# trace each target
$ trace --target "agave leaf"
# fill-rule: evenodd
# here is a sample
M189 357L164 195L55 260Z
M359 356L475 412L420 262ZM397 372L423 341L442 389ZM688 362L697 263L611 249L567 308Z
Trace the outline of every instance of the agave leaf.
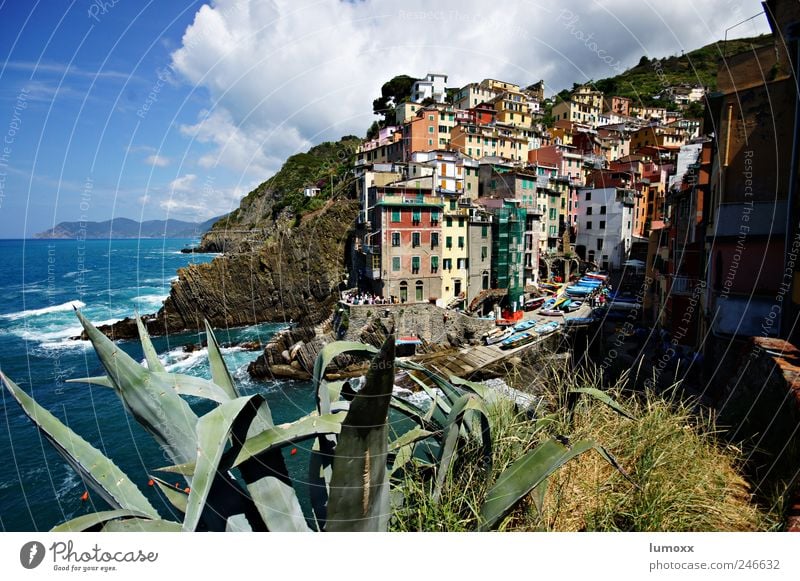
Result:
M58 452L92 489L114 508L138 512L155 518L159 517L158 512L124 472L119 469L113 462L40 405L0 371L0 377L8 390L40 432L55 448Z
M160 385L168 385L174 389L178 394L192 396L207 399L221 403L230 401L231 397L219 386L213 382L202 378L183 374L153 372L152 376L155 384Z
M276 426L246 440L231 465L235 467L273 448L297 442L323 434L338 434L342 428L342 423L346 416L342 413L324 416L308 415L294 422Z
M155 471L173 473L183 475L189 477L193 476L195 471L195 461L177 465L167 466L155 469Z
M471 381L452 375L448 379L455 386L461 387L479 396L487 405L497 403L501 398L500 394L496 391L482 384Z
M147 518L147 515L136 511L122 510L110 510L85 514L60 524L52 528L50 532L82 532L102 525L111 520L124 517L138 517Z
M469 394L459 398L454 405L448 418L444 436L444 444L441 450L436 482L432 496L433 503L438 502L447 476L454 462L457 450L458 437L464 424L470 425L466 414L477 415L477 427L468 429L477 439L483 449L483 467L490 468L492 460L492 444L488 413L481 399L477 395Z
M297 497L292 485L275 476L263 476L255 482L248 485L248 489L269 531L274 532L310 532Z
M568 461L596 446L594 440L581 440L569 448L554 439L551 439L536 447L511 465L498 477L497 481L487 494L481 510L481 521L480 530L488 530L494 527L507 513L512 507Z
M186 513L187 508L188 494L182 489L177 488L165 481L154 476L149 476L151 478L173 507L174 507L182 513Z
M309 497L317 526L320 530L324 530L327 518L328 488L332 475L334 447L328 439L317 437L313 444L309 460L308 483Z
M164 372L166 371L156 352L149 334L138 313L135 313L135 318L142 348L147 364L148 370L155 372Z
M605 404L626 418L634 420L636 418L620 404L605 392L595 388L574 388L569 390L570 393L576 393L589 395L592 397Z
M225 532L251 532L253 531L252 527L244 514L239 514L228 517Z
M67 378L66 383L83 383L96 385L113 389L114 385L108 376L97 376L93 377L68 379Z
M177 522L157 519L150 519L130 518L128 519L118 519L110 521L104 526L101 532L146 532L150 533L161 532L181 532L181 524Z
M122 400L137 421L154 437L174 463L179 464L194 460L196 451L195 425L198 418L186 402L172 388L166 388L162 382L153 380L153 374L140 365L91 324L78 310L75 311L96 351L99 358Z
M218 342L208 321L204 320L207 337L209 365L213 382L221 388L227 395L229 399L234 399L240 396L222 356Z
M422 440L433 435L434 433L418 427L415 427L393 440L388 446L388 451L391 452L398 449L415 443L420 440Z
M451 406L446 402L446 398L440 397L436 390L427 385L426 383L411 373L407 375L419 385L432 401L433 410L428 411L432 412L430 417L442 425L447 424L447 417L451 410Z
M387 417L393 389L395 348L393 337L389 337L371 363L364 386L356 395L342 427L335 453L330 489L326 530L334 532L355 531L369 531L378 532L387 530L390 513L388 472L386 467L388 451L388 432Z
M427 377L434 381L443 393L447 401L448 405L452 406L459 398L465 394L465 391L453 385L436 373L426 367L411 361L402 361L397 364L402 368L421 372Z
M328 344L322 348L316 359L313 372L313 379L316 396L317 410L320 416L330 413L330 406L331 402L330 395L324 383L324 373L331 361L339 355L347 353L355 355L371 356L378 352L376 348L370 345L357 342L343 341L338 341Z
M187 503L186 514L183 523L183 531L195 531L204 513L215 512L217 517L225 516L217 506L206 506L212 487L216 482L218 473L223 479L229 467L220 462L235 422L243 422L249 425L256 413L258 404L264 399L259 394L247 397L242 397L224 403L202 417L197 424L197 456L195 470Z
M412 403L395 395L390 402L390 407L402 413L407 417L413 420L421 427L430 431L436 431L441 429L443 425L433 421L430 410L427 412L415 404Z

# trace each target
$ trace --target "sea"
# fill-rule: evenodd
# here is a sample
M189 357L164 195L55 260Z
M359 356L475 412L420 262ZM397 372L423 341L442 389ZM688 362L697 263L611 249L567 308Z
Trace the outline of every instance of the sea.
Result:
M140 240L0 240L0 369L70 428L113 460L148 496L165 518L179 518L147 482L156 469L167 464L160 449L125 411L117 395L108 388L65 382L69 379L105 374L89 342L74 339L82 330L73 310L76 306L96 325L111 323L137 312L144 314L158 311L181 267L214 259L214 254L184 254L179 251L198 242L190 239L144 239ZM94 494L42 436L4 388L0 392L0 531L45 531L62 522L85 513L108 509L104 502ZM311 383L292 381L253 381L245 369L260 353L235 346L244 341L266 342L289 322L240 328L214 329L229 368L244 393L264 393L277 423L295 420L314 408ZM206 333L186 333L154 338L154 344L167 370L210 378L206 348L187 352L184 346L202 344ZM301 483L307 461L305 449L288 459L290 474ZM123 341L121 347L139 361L144 358L138 341ZM189 402L200 414L209 409L209 403L200 400Z

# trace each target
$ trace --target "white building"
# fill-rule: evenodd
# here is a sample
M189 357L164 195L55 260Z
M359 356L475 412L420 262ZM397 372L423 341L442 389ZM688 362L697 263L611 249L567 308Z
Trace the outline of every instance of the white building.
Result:
M613 188L582 188L578 189L576 251L578 255L602 268L612 270L621 269L624 261L628 259L632 240L633 213L635 191L611 187Z
M446 91L447 75L428 73L424 79L415 82L412 87L411 100L416 103L420 103L429 98L438 103L445 103Z

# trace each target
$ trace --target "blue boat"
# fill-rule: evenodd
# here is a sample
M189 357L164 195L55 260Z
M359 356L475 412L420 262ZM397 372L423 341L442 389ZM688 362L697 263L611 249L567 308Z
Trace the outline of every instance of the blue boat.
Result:
M599 287L603 285L600 281L596 281L589 279L581 279L575 283L582 286Z
M592 324L596 319L593 317L576 317L570 318L565 320L565 326L569 327L578 326L583 326Z
M522 332L513 335L500 343L500 349L512 349L527 344L534 340L536 336L530 332Z
M536 325L536 321L532 319L530 320L521 322L514 326L513 328L515 332L519 332L526 331Z
M570 286L566 288L566 293L571 296L585 296L589 294L594 291L594 287L578 286Z
M534 327L533 331L539 335L546 335L551 333L557 330L559 326L559 323L553 321L541 324Z

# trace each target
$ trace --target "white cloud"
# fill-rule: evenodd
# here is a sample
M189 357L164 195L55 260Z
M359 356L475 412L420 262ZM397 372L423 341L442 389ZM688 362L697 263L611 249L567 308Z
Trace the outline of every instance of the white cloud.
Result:
M170 163L171 160L167 157L155 154L151 154L145 159L145 163L157 167L167 167Z
M174 179L170 184L170 190L173 192L189 192L195 189L194 185L197 178L196 174L186 174L182 176Z
M183 37L181 47L172 54L173 65L187 82L207 90L212 102L196 124L181 127L182 133L214 148L198 161L201 167L224 167L262 179L279 167L284 158L317 142L350 133L363 134L373 119L371 104L384 81L401 72L420 77L430 71L450 74L449 86L459 86L491 76L526 85L544 78L550 93L579 82L613 76L618 61L623 69L635 65L643 54L659 57L690 50L722 37L726 28L762 9L756 0L716 0L699 3L677 1L664 5L645 0L639 3L618 0L590 3L579 0L565 0L557 4L522 1L505 3L490 12L484 0L448 0L434 4L425 0L406 0L400 3L328 0L218 0L199 9ZM764 18L730 31L740 36L766 31Z

